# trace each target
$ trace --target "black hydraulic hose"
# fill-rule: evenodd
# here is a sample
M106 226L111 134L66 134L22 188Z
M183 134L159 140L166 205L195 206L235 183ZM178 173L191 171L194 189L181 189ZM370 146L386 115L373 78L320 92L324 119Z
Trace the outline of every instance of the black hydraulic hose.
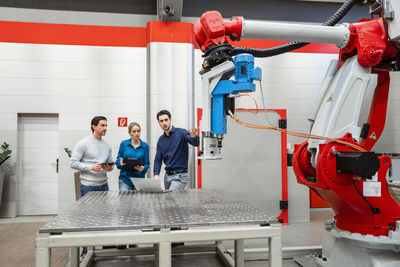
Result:
M353 179L353 184L357 192L366 203L369 207L371 210L373 214L379 214L381 213L379 208L377 208L373 207L361 192L360 187L359 189L358 180L356 184L356 178Z
M248 53L253 55L255 57L269 57L274 56L296 50L305 46L309 44L310 43L301 42L297 42L293 41L293 42L288 43L279 46L266 49L260 49L244 48L240 47L232 49L232 55L234 56L238 54L244 53Z
M299 42L293 41L280 46L270 48L266 49L256 49L237 47L239 48L234 48L231 52L233 56L242 53L247 53L251 54L255 57L269 57L281 54L295 50L305 46L310 43L304 42ZM355 4L359 2L363 2L363 0L348 0L322 25L327 26L333 26L342 19Z
M363 0L348 0L324 23L322 24L325 26L333 26L337 24L348 12L355 4L359 2L363 2Z

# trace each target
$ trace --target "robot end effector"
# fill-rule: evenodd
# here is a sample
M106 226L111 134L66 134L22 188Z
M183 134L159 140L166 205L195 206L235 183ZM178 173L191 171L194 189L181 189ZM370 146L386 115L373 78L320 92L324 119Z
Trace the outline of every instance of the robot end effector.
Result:
M235 98L239 96L239 93L254 92L255 88L254 80L261 81L261 68L254 68L254 56L247 54L240 54L235 57L234 62L230 59L216 67L211 69L202 75L203 83L203 116L201 124L201 157L204 159L219 159L220 151L222 147L222 143L223 135L227 133L227 121L226 116L229 115L233 117L235 110ZM234 74L234 80L229 79Z

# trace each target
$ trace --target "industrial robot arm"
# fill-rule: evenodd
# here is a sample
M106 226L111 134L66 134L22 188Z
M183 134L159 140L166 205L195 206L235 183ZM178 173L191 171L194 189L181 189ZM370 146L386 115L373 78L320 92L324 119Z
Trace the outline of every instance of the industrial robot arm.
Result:
M226 116L230 108L233 113L234 96L246 90L235 90L235 92L226 92L220 101L214 101L214 90L220 83L226 83L220 80L227 80L232 76L232 72L235 67L232 57L240 53L249 53L257 57L267 57L290 51L308 44L295 42L276 48L261 50L253 50L245 48L234 48L231 41L241 39L245 36L251 38L257 38L277 40L286 40L322 42L334 43L341 47L345 46L349 40L350 33L347 25L341 25L337 27L327 27L334 25L351 7L357 0L351 0L352 4L345 3L323 26L306 24L294 24L245 20L241 17L236 17L229 21L224 21L220 13L216 11L206 12L194 26L195 39L204 53L203 71L201 71L203 82L203 109L204 113L201 126L202 133L201 146L202 157L208 159L219 158L222 142L223 134L226 134ZM254 60L251 56L247 56L249 68L254 65ZM241 70L236 70L235 72L243 71L246 64L240 59ZM252 83L254 79L258 80L262 77L250 78L247 82ZM260 72L259 70L250 70L245 73ZM215 114L215 110L224 111L221 113Z
M201 125L203 158L219 158L223 134L227 134L226 125L226 116L234 112L234 97L241 92L256 90L252 81L261 79L261 71L254 67L254 57L265 57L287 52L303 46L310 42L336 44L340 49L339 59L331 64L316 101L310 119L313 123L310 140L296 146L293 162L294 169L298 182L307 185L328 202L335 211L336 224L340 229L356 233L388 236L389 232L395 229L396 221L400 221L400 204L386 184L386 173L390 163L390 158L369 152L382 133L385 121L389 84L389 71L398 69L400 29L400 15L396 15L395 11L400 12L400 1L394 0L368 1L348 0L336 14L324 25L295 24L246 20L240 16L225 22L217 11L206 12L195 25L194 30L195 39L204 53L202 76L203 82L203 116ZM355 3L370 4L370 13L380 14L379 18L364 20L355 23L333 26L331 21L338 22ZM261 50L234 47L231 41L245 38L296 41L281 47ZM361 105L372 73L378 74L378 82L371 105L368 121L361 127L358 126ZM379 196L368 197L363 191L367 191L368 186L379 187ZM375 184L368 184L365 179L370 179L377 171L378 177Z

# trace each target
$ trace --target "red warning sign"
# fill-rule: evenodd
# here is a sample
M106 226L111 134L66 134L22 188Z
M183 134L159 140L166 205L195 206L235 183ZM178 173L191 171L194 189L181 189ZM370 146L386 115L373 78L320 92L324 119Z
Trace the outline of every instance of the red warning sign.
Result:
M127 117L118 117L118 127L127 127Z

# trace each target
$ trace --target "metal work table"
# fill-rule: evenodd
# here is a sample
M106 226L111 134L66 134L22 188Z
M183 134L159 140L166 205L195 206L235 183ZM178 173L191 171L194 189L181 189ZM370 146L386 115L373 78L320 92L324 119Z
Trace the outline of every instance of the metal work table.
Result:
M134 244L155 244L155 253L159 266L171 266L171 243L175 242L196 241L210 241L235 240L235 266L244 266L243 239L268 238L270 266L282 266L281 235L280 225L270 226L270 221L267 215L241 201L235 200L233 196L221 190L203 189L189 189L180 191L172 191L165 193L140 193L132 191L122 192L93 192L89 193L79 200L68 210L62 213L39 230L36 240L36 266L45 267L50 266L51 248L60 247L70 247L70 267L79 266L79 247L89 247L109 245ZM221 256L226 257L222 243L216 242L216 252ZM88 263L93 257L93 251L89 251L81 265Z

